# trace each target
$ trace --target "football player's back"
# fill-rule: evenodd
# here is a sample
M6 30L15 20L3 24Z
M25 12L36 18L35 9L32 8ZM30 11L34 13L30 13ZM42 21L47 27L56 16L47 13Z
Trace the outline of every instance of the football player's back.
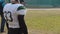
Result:
M19 4L19 1L17 0L10 0L13 2L5 5L3 10L5 19L8 24L9 29L8 30L8 34L23 34L21 33L25 34L28 34L26 25L24 19L25 13L26 15L26 10L23 4Z
M7 24L10 24L9 27L14 28L19 28L18 19L17 18L18 14L17 10L18 12L18 7L23 6L22 4L14 4L8 3L10 4L6 4L4 8L5 19L7 19L7 22L11 22ZM6 16L6 14L7 14L7 15Z

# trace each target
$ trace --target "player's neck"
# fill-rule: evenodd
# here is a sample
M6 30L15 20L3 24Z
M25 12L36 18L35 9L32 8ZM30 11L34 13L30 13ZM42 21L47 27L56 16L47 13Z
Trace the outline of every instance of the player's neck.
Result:
M11 3L14 4L20 4L17 2L13 2L15 3Z
M18 3L11 3L14 4L20 4Z

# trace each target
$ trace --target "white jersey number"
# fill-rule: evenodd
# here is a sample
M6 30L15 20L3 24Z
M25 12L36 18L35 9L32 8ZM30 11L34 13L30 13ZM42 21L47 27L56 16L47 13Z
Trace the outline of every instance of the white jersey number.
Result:
M6 12L5 10L4 14L4 18L5 16L6 21L12 22L13 20L12 16L10 11Z

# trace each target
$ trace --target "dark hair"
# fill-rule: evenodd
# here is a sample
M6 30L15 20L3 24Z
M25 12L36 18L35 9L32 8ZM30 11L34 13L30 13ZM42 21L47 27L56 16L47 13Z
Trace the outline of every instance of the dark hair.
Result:
M14 0L17 2L18 2L18 0Z

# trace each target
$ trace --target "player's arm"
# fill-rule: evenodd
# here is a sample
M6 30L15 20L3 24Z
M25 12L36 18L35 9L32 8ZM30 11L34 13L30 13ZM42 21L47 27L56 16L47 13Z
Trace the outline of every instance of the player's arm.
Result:
M24 34L28 34L27 29L27 27L25 23L24 17L26 13L25 7L24 6L20 6L18 9L18 19L21 30Z
M27 27L25 23L24 16L25 15L18 15L18 19L21 31L23 32L21 33L28 34Z

